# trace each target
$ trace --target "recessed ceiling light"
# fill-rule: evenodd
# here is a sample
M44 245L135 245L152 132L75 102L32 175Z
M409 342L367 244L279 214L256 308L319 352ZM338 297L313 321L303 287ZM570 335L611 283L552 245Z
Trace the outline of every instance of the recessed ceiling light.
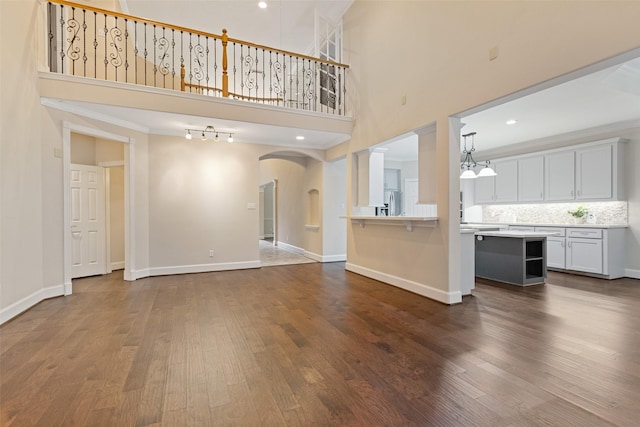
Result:
M507 120L506 123L508 125L513 125L517 123L517 120L513 119L509 119L511 120Z
M268 5L267 4L265 1L260 1L258 4L259 8L263 9L267 8Z
M296 139L299 140L303 140L306 138L303 136L296 136Z

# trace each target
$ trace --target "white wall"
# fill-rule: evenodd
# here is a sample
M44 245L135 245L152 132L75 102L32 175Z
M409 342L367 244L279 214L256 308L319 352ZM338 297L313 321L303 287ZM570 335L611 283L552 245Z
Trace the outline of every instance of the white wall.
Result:
M457 230L459 197L459 155L458 128L453 120L451 129L449 118L469 109L640 46L640 31L635 21L640 11L639 2L542 2L530 1L508 2L413 2L409 1L379 2L356 1L344 17L345 61L351 65L347 87L358 88L351 94L357 121L348 150L353 153L434 122L436 126L435 168L430 168L430 182L435 183L440 221L436 229L408 232L400 227L378 226L348 227L348 262L363 272L372 272L390 282L427 287L437 295L456 291L459 271L459 235ZM495 46L499 51L498 59L490 61L488 53ZM421 183L426 164L421 160ZM349 181L355 180L349 164Z
M208 143L197 140L188 141L181 137L151 136L149 147L149 205L150 259L151 275L185 272L190 269L204 271L259 266L258 240L259 166L258 157L254 148L248 144ZM209 256L209 250L214 250L214 257ZM248 204L255 204L253 209Z
M347 162L345 158L330 162L324 163L322 207L323 209L322 221L323 245L323 256L325 260L337 261L346 259L346 229L347 231L346 219L340 217L346 215L347 193Z
M0 112L1 188L0 195L2 202L0 243L2 256L0 272L0 309L4 309L22 299L41 291L44 285L61 285L62 281L43 276L44 251L43 228L48 221L43 208L43 197L49 197L48 193L43 193L43 180L47 172L43 165L43 155L41 141L43 134L40 125L42 109L39 102L38 88L35 83L37 78L37 37L43 33L34 31L32 23L39 21L37 1L0 1L0 71Z

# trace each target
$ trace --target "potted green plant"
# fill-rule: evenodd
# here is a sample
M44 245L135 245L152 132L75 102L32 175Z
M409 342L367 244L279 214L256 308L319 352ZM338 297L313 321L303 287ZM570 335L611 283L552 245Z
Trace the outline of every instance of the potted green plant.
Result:
M582 223L586 220L588 213L588 209L587 209L581 205L576 208L576 209L572 210L568 210L569 214L574 217L574 222L578 223Z

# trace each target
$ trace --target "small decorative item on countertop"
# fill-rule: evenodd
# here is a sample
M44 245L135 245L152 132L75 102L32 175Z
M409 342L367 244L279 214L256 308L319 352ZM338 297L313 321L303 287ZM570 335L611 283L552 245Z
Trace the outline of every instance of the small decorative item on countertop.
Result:
M589 224L596 224L597 222L597 218L594 212L589 211L587 215L587 217L586 222Z
M588 209L585 208L581 205L574 210L571 210L567 211L570 215L574 217L576 223L584 223L588 215Z

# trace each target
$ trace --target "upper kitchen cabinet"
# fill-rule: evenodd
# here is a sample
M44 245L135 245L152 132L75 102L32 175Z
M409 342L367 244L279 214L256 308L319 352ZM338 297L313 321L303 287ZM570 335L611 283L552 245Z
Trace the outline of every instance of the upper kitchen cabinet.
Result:
M613 152L615 148L613 144L604 144L606 145L585 148L576 150L576 199L580 200L601 199L611 199L613 196L613 185L615 180L613 178Z
M624 198L623 185L623 146L619 137L582 145L571 150L564 150L550 153L545 155L545 201L596 200L620 200Z
M541 156L523 158L518 160L518 201L523 202L544 201L544 157Z
M495 177L480 177L475 180L475 200L477 204L504 203L516 202L518 199L518 160L504 160L493 162L492 165L497 174Z
M550 201L560 201L571 200L575 198L575 154L573 150L571 151L565 151L550 153L545 155L545 200Z

